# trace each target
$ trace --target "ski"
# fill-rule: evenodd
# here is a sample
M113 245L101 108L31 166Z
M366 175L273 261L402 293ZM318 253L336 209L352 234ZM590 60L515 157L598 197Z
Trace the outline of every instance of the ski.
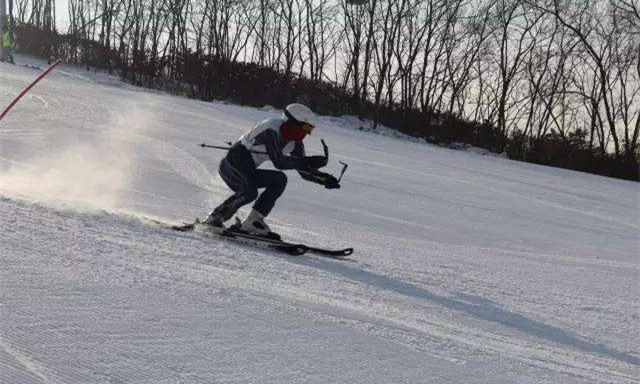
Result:
M234 236L268 242L271 244L279 245L278 244L289 246L292 245L297 245L306 248L308 252L313 253L317 255L337 259L347 257L353 253L353 248L347 248L334 250L330 249L316 247L304 244L299 244L291 243L281 240L272 239L241 232L234 231L233 229L228 229L223 232Z
M188 223L181 225L173 225L169 227L175 231L202 233L206 235L212 235L232 239L246 244L262 246L280 251L290 255L299 256L309 252L313 253L319 256L337 259L345 258L353 253L353 248L335 249L331 249L316 247L298 243L293 243L280 240L253 235L243 232L236 231L230 228L220 228L220 231L209 230L205 231L197 231L197 225L201 222L197 219L192 223Z

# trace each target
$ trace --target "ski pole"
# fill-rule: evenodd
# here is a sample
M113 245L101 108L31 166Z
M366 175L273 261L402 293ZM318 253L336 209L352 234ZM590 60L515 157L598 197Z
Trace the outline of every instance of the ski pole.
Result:
M338 179L338 182L340 182L348 167L348 164L341 161L338 162L343 166L340 175ZM328 160L329 154L329 152L328 147L323 139L321 139L321 142L323 146L325 156Z
M325 142L324 139L321 139L321 141L323 148L325 156L328 160L329 154L329 152L328 147Z
M348 164L345 163L341 161L338 162L342 165L343 165L343 167L339 179L338 177L338 182L340 182L342 178L348 167Z
M231 149L231 147L211 145L204 143L198 145L201 147L204 148L227 150L227 151ZM349 165L341 161L339 162L343 167L341 171L339 179L338 177L338 182L341 180L346 171ZM324 146L325 157L329 158L328 157L328 148L324 141L325 140L322 140L323 148ZM249 150L250 153L263 154L267 154L266 152L256 151ZM232 144L230 143L226 142L228 143L226 144Z
M229 150L232 148L228 147L220 146L210 145L203 143L198 146L201 146L203 148L221 149L224 150Z
M199 146L203 148L220 149L223 150L229 150L233 147L217 146L203 143L199 145ZM265 152L249 150L250 153L261 154L268 154Z
M0 116L0 122L13 106L34 86L43 78L55 68L60 62L60 60L56 60L53 64L40 75L16 97L3 112Z

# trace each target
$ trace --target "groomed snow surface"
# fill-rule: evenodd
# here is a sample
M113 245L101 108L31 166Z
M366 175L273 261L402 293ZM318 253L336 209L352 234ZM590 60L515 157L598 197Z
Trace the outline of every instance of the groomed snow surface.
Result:
M341 161L350 164L340 190L328 190L304 181L294 172L288 172L289 186L268 221L287 239L337 247L353 246L356 252L349 260L337 261L311 256L295 257L209 237L167 230L148 219L177 223L204 216L229 194L216 171L224 152L199 148L200 143L220 144L235 139L257 121L281 113L271 108L256 109L217 102L200 102L125 85L114 77L61 66L28 94L0 124L0 383L538 383L639 383L639 184L442 148L358 130L358 119L323 118L316 135L307 140L308 153L321 154L320 137L325 139L331 150L329 169L337 173ZM0 106L4 106L41 71L33 68L0 64Z

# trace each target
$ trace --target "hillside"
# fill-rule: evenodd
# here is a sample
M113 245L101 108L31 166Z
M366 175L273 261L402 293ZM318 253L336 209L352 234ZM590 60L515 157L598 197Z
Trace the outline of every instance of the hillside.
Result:
M223 152L198 148L199 143L221 144L238 137L257 120L279 115L280 111L195 101L132 87L108 76L62 66L31 91L0 124L0 383L613 383L639 383L638 283L640 240L640 186L636 183L518 162L359 131L354 119L325 117L308 144L308 152L320 154L322 137L331 149L330 171L339 170L339 160L350 164L341 189L328 191L289 172L289 186L268 220L287 239L337 247L354 246L355 254L348 260L336 261L307 256L297 258L199 235L174 233L148 219L177 222L204 216L229 193L216 171ZM7 105L15 94L40 72L36 69L0 63L0 105Z

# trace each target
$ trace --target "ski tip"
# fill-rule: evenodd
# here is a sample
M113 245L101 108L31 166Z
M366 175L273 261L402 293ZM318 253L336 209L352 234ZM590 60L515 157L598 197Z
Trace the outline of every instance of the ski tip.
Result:
M309 247L310 251L320 256L322 256L337 259L342 259L347 257L353 254L354 250L353 248L348 248L337 250L324 249L322 248Z
M301 244L297 244L299 245L293 245L277 246L273 247L288 254L294 256L300 256L305 254L305 253L309 251L309 248Z
M176 225L169 227L173 230L180 231L184 232L191 231L195 228L195 224L186 224L184 225Z
M353 248L347 248L340 250L327 252L326 255L338 259L342 259L347 257L353 254L354 250Z

